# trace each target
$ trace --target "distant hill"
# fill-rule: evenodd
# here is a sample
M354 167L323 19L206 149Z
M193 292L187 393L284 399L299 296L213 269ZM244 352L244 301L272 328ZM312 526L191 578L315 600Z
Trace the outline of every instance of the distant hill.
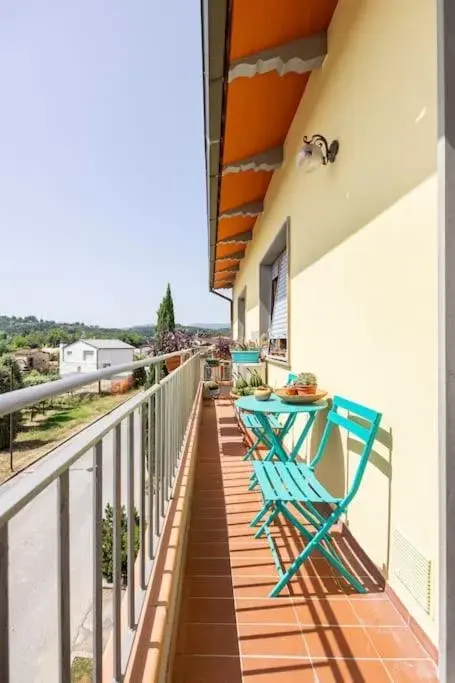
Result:
M155 326L150 324L133 326L128 328L113 328L88 325L82 322L61 322L39 319L32 315L23 317L0 315L0 355L8 350L13 350L19 348L36 348L45 346L56 347L62 342L69 343L81 338L117 338L139 347L155 335ZM199 325L177 325L176 327L192 332L208 335L229 333L228 327L224 325L212 324L201 324Z
M227 323L191 323L184 327L196 328L200 329L221 330L229 330L231 326Z

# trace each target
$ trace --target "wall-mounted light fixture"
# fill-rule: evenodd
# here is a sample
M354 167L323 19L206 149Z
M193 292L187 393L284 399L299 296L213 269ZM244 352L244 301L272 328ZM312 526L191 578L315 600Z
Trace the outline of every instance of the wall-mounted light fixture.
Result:
M303 140L304 144L297 155L296 163L298 168L305 166L305 170L309 172L313 171L321 165L327 165L334 162L337 156L339 149L339 144L338 140L334 140L329 144L326 138L319 134L315 134L311 138L304 136Z

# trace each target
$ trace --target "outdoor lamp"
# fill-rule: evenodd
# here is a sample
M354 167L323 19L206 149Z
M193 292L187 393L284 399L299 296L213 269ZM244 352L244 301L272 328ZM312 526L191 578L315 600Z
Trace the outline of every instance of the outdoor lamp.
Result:
M307 172L312 172L321 165L327 165L334 162L338 153L339 148L339 144L338 140L334 140L329 144L326 138L319 134L314 134L311 138L304 136L303 141L304 143L297 155L296 162L298 168L304 167Z

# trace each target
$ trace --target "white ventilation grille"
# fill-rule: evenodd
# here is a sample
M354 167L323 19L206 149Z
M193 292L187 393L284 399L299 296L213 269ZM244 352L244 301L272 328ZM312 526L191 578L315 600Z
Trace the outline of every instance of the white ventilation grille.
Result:
M432 565L431 561L422 555L396 528L393 535L393 543L394 573L399 580L425 611L429 615L431 611L432 583Z

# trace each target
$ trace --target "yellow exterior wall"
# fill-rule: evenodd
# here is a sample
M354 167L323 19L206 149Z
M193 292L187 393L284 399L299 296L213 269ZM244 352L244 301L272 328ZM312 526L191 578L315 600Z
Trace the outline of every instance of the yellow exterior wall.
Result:
M349 528L375 563L385 572L392 587L432 639L437 638L437 440L436 334L437 318L436 73L435 0L340 0L329 30L329 53L321 70L313 73L286 140L284 166L275 173L265 200L265 207L237 278L233 297L246 287L246 339L259 329L259 264L270 242L289 215L291 222L290 267L290 363L293 371L314 371L323 387L383 412L382 429L359 494L348 512ZM433 566L433 611L428 617L394 573L396 562L392 539L397 528ZM309 174L296 168L295 157L303 136L318 132L340 141L340 153L334 165ZM344 438L331 451L320 476L335 489L344 488L357 459ZM289 370L269 364L270 384L280 385Z

